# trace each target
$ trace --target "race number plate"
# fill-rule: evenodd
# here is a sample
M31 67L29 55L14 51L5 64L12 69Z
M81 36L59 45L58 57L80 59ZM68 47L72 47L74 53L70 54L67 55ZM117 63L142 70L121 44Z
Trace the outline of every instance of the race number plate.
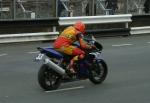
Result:
M45 54L40 54L42 53L38 54L36 58L34 59L37 61L43 60L42 59L44 55Z

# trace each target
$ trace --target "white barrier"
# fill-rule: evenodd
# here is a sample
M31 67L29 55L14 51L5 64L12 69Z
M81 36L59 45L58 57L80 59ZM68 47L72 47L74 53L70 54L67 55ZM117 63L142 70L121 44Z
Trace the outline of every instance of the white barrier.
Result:
M60 32L39 32L37 33L28 33L14 34L8 34L0 35L0 43L7 43L18 42L22 42L35 41L39 41L52 40L56 39L59 33Z
M74 17L60 17L58 22L60 26L67 26L72 25L77 21L79 20L84 22L86 24L102 24L119 23L124 23L126 24L126 28L128 28L128 23L132 22L132 18L131 20L132 15L130 14L126 14L122 15L112 15L96 16L90 16ZM36 41L52 40L56 39L57 35L58 37L59 32L56 31L56 27L53 27L53 32L46 32L30 33L14 34L8 34L0 35L0 43L4 43L19 42ZM145 26L147 27L135 27L131 28L130 33L131 35L138 34L150 33L150 26Z
M74 17L60 17L58 23L59 21L59 25L62 26L71 25L75 23L75 22L79 20L84 22L86 24L99 24L106 23L104 24L111 23L127 23L132 21L131 19L132 15L130 14L126 14L124 15L111 15L107 16L109 15L99 16L90 16ZM60 33L58 32L57 32L55 27L53 27L53 32L45 32L35 33L31 33L15 34L8 34L0 35L0 43L5 43L16 42L20 42L35 41L50 40L54 40L57 36Z
M150 33L150 26L146 26L142 27L132 27L130 33L131 35L140 34L146 34Z
M99 24L114 23L125 23L132 22L131 17L133 16L130 14L126 14L122 15L111 15L97 16L88 16L74 17L60 17L58 23L59 21L59 25L61 26L65 25L63 26L67 25L71 25L75 23L75 22L79 20L85 23L86 24Z

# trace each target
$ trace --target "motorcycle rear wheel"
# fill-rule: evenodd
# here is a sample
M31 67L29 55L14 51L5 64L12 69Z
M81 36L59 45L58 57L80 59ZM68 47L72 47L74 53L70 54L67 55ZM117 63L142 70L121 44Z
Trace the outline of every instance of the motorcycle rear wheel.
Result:
M42 88L46 91L58 89L57 88L60 86L61 82L62 79L60 75L51 69L50 69L48 65L44 64L43 64L40 69L38 73L38 82L41 87Z
M93 63L92 67L89 71L89 79L92 83L97 84L101 84L106 78L108 71L107 65L104 60L99 61L101 62Z

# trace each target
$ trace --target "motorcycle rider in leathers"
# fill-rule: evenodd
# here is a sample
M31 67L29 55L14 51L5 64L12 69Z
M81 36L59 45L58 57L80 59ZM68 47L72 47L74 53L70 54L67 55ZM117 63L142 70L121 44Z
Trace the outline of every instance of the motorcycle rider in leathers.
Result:
M73 57L70 62L69 67L68 65L68 70L72 73L76 73L76 72L73 66L75 61L77 61L83 59L85 56L85 52L79 48L75 46L73 46L73 43L77 41L79 41L81 48L86 49L90 49L94 48L92 46L87 44L83 39L85 34L85 28L86 28L84 23L80 21L78 21L72 26L70 26L65 29L64 30L58 37L55 41L53 45L54 48L58 51L64 53L68 55L72 55Z

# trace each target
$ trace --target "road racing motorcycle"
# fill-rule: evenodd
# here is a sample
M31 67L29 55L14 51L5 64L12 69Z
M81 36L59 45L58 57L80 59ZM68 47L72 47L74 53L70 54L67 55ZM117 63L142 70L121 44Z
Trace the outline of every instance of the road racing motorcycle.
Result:
M94 45L96 47L90 50L84 50L86 53L86 55L84 59L82 60L80 60L75 63L74 64L74 68L76 72L75 74L71 74L68 70L67 68L70 62L70 61L73 57L59 52L54 49L55 48L49 47L39 47L37 48L40 52L36 58L34 59L37 61L43 61L42 65L39 70L38 73L38 82L41 87L42 88L46 91L58 89L61 83L72 82L78 80L82 80L89 79L92 83L97 84L101 84L105 79L107 75L108 70L106 62L104 60L101 55L102 51L103 48L101 44L96 41L92 35L91 38L92 39L87 38L85 39L88 44L90 45ZM74 44L78 47L80 47L79 44L79 43Z

